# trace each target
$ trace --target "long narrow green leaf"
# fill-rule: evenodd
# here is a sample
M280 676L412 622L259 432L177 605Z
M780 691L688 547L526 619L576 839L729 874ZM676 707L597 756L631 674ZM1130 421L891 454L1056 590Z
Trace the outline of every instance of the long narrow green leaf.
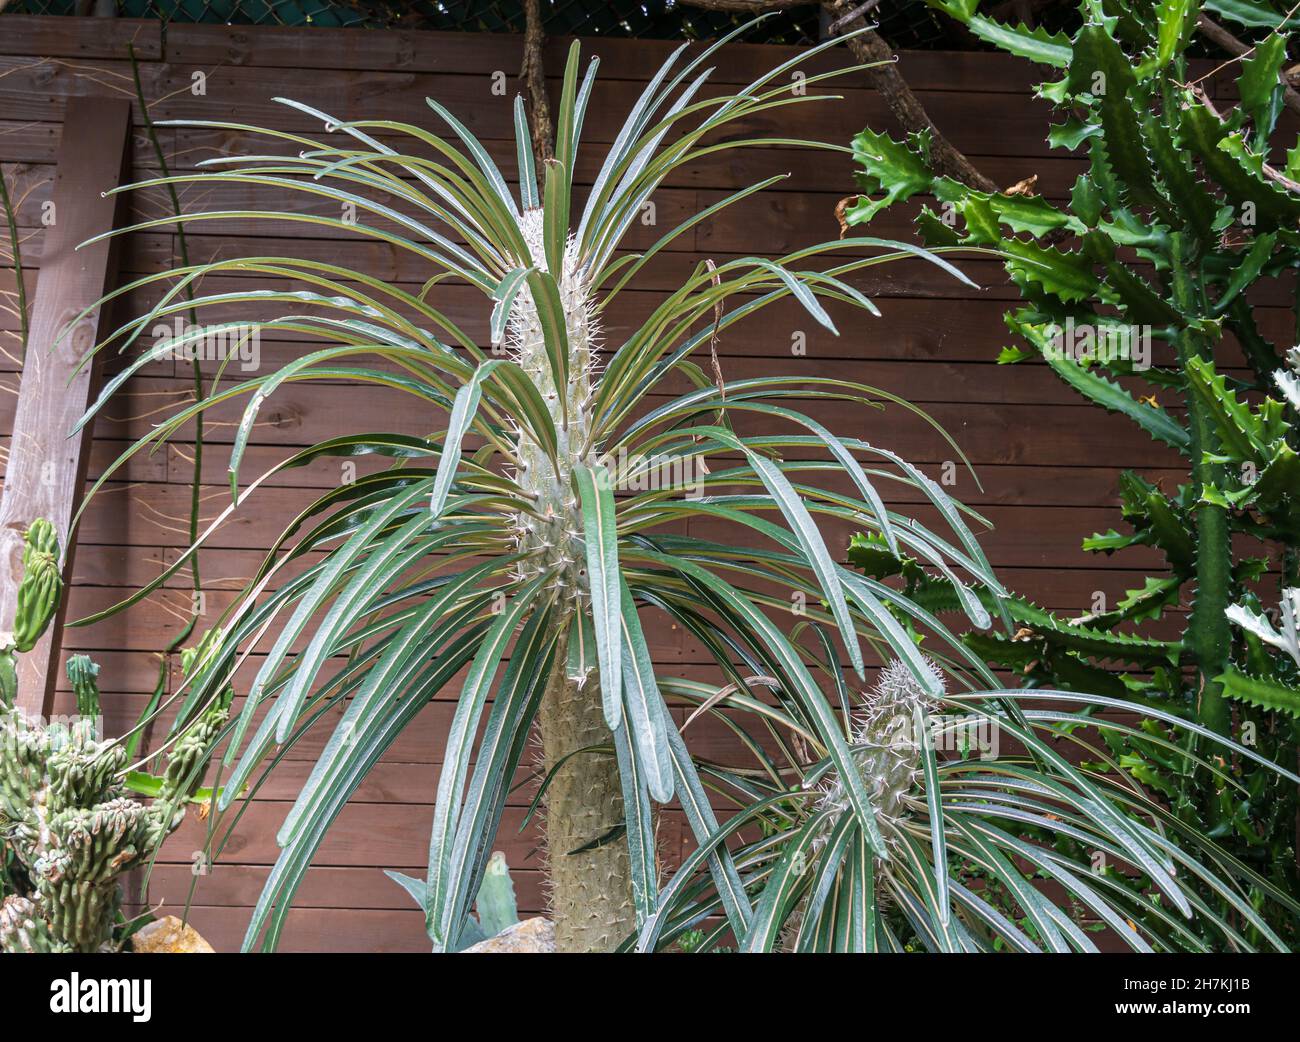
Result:
M888 852L880 834L873 807L859 768L845 740L841 722L836 718L796 650L774 624L746 598L710 571L693 562L649 551L641 551L641 556L692 579L716 595L742 618L773 654L795 687L793 691L816 725L820 738L827 747L850 801L877 857L888 860Z
M585 549L591 599L591 624L596 641L604 717L611 730L617 729L622 719L622 659L620 576L617 536L617 521L611 474L603 465L594 469L579 463L573 470L573 480L578 492L583 520Z
M534 266L521 266L513 269L503 277L493 294L494 304L490 321L490 337L492 346L496 348L502 343L515 297L529 275L536 270Z
M376 511L365 524L357 529L342 548L333 556L313 585L311 594L300 602L289 622L281 631L254 679L226 755L225 763L228 767L233 761L269 679L279 667L292 644L302 632L311 616L317 611L344 573L370 546L371 540L399 514L412 504L424 490L419 484L394 497L385 508ZM223 808L230 802L228 796L223 799Z
M465 922L481 881L512 778L519 765L533 718L551 674L555 643L550 610L534 611L511 652L511 657L478 746L475 766L459 816L454 843L441 875L448 880L443 888L431 889L425 917L437 917L442 928L431 931L431 937L447 936L454 947L460 946L452 931L456 924ZM441 908L433 905L435 897L443 902Z
M522 95L517 95L514 104L514 118L519 172L521 209L525 211L539 207L538 192L530 128L528 122L526 108Z
M643 634L634 600L625 580L620 573L617 577L620 610L619 629L623 646L622 653L623 703L624 716L645 775L645 784L650 794L657 802L664 803L672 798L674 790L672 763L667 734L674 727L657 684L648 647Z
M828 825L828 813L822 813L810 817L797 833L783 844L781 857L759 896L749 930L741 942L740 951L749 953L767 952L773 949L808 867L814 845Z
M502 657L521 619L534 608L537 594L545 577L540 576L521 588L498 616L481 642L465 681L449 731L438 785L429 850L426 925L436 950L446 950L454 944L453 931L457 924L448 922L442 914L447 905L454 869L451 858L460 816L460 808L474 735L491 685Z
M945 829L937 762L928 716L923 707L918 704L913 708L913 723L923 767L932 846L933 871L937 890L935 898L941 925L948 926L951 910Z
M818 529L807 509L779 468L765 458L751 452L749 456L750 463L773 496L808 558L810 566L816 575L827 598L847 648L851 662L859 676L864 676L864 664L860 645L850 617L841 584L838 579L836 569Z
M654 823L641 756L635 744L629 739L626 721L614 729L613 734L620 776L632 888L632 896L637 928L641 928L655 911L658 893Z
M496 369L503 364L502 360L493 360L484 363L477 368L469 381L457 391L443 444L443 449L430 499L430 517L436 521L442 514L451 488L456 476L461 456L463 439L474 419L481 401L483 381Z

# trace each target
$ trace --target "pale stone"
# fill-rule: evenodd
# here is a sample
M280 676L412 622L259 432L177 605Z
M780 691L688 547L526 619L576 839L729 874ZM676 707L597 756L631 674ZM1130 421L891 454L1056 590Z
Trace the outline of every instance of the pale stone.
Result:
M163 953L192 954L215 953L212 947L193 927L170 915L161 918L142 927L132 938L132 950L137 953Z
M512 925L495 936L468 947L465 953L555 953L555 932L553 923L544 917L534 917Z

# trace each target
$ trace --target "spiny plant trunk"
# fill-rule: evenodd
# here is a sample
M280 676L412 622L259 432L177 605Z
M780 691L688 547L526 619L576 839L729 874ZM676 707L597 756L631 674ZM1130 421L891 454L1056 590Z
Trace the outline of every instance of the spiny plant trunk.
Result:
M562 613L571 620L590 610L590 589L585 570L584 526L573 484L573 466L588 460L591 417L592 369L596 333L587 278L570 237L557 277L569 353L566 382L558 382L549 359L539 312L528 287L522 291L510 318L508 343L511 355L533 382L551 414L559 443L553 459L536 440L521 433L516 439L517 481L533 501L533 510L516 517L515 536L520 557L518 581L547 576ZM555 920L557 949L562 952L610 952L635 926L627 844L619 837L576 855L576 850L602 838L623 821L620 776L615 756L584 752L566 761L547 789L546 824L552 911ZM562 623L556 665L539 709L544 763L548 773L569 754L592 745L610 746L613 738L603 714L601 683L591 672L582 685L567 675L566 623ZM532 265L546 266L544 211L530 208L520 226Z
M1188 624L1187 641L1197 673L1199 721L1220 735L1230 734L1232 721L1231 708L1215 678L1224 671L1231 648L1231 630L1225 613L1231 598L1231 546L1227 512L1220 506L1202 502L1195 511L1196 562L1196 588ZM1195 394L1187 394L1194 497L1198 499L1204 486L1222 487L1222 465L1211 461L1218 447L1211 420ZM1185 316L1201 314L1203 301L1197 300L1192 279L1186 263L1186 248L1182 235L1173 237L1171 268L1175 302ZM1212 348L1203 338L1185 329L1179 340L1180 363L1186 370L1192 357L1212 358Z
M626 844L619 839L577 854L569 853L603 836L623 821L623 805L616 758L598 753L583 753L568 760L552 781L546 794L546 839L557 950L561 952L609 952L634 928L629 859ZM566 676L565 663L561 655L544 694L539 713L544 765L547 773L568 754L588 746L610 743L611 736L602 714L599 685L590 681L582 688Z

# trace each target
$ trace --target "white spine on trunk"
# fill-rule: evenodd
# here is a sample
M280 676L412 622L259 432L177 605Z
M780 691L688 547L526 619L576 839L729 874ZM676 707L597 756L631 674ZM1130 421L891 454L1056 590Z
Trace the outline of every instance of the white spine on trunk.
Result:
M520 465L516 478L523 489L535 497L538 518L525 514L516 515L515 536L519 552L530 555L519 564L518 577L523 582L542 572L556 572L554 583L562 603L567 600L572 611L581 610L588 588L581 538L582 530L581 512L572 484L573 465L593 459L595 454L589 443L594 369L597 355L597 331L593 312L588 270L579 263L575 241L570 236L557 282L564 313L568 346L568 385L557 388L536 306L529 288L523 285L514 303L507 329L506 345L512 359L517 362L537 387L554 421L558 443L557 459L554 465L543 448L519 429L513 433ZM543 234L543 210L525 210L520 228L532 256L522 261L547 271ZM560 402L563 394L567 412Z
M873 689L865 693L863 700L853 713L852 754L862 774L885 843L896 842L899 825L908 814L923 773L921 762L922 742L929 740L929 735L918 732L913 711L918 707L928 713L938 705L903 662L895 660L882 670ZM850 804L841 779L836 773L825 783L817 807L818 811L848 812ZM942 686L943 680L940 671L926 661L934 679ZM824 843L827 835L821 835L816 842Z

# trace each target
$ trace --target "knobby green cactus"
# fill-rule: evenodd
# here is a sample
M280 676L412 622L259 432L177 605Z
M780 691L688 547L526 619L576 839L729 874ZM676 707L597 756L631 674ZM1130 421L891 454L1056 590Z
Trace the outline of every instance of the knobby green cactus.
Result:
M122 784L127 755L119 741L98 739L95 716L79 717L70 723L31 724L14 708L0 709L0 834L30 881L30 893L9 895L0 908L0 952L92 952L110 948L122 875L145 860L183 820L185 808L201 777L201 767L227 715L227 704L215 703L178 738L170 754L158 796L147 806L128 797ZM70 680L79 672L93 691L94 665L69 662ZM85 708L97 708L97 697L80 703Z
M202 775L202 767L228 714L229 692L209 706L174 742L153 803L147 806L128 797L124 784L128 756L122 742L99 738L98 666L85 656L72 656L66 670L76 696L78 716L70 722L31 722L12 705L12 697L0 705L0 834L7 856L15 861L26 892L8 894L0 907L0 952L91 952L111 949L122 875L146 859L178 825ZM50 565L59 555L51 526L39 521L28 532L15 638L5 658L12 667L15 653L33 647L55 610L61 583Z
M17 652L28 652L42 636L52 617L61 597L63 584L59 569L57 536L50 522L44 519L36 519L26 532L23 559L24 576L18 589L13 641Z
M78 716L85 718L93 718L99 715L100 707L100 698L97 681L99 668L87 655L70 656L66 666L67 674L76 698Z
M490 857L477 893L474 914L467 914L460 936L458 950L463 950L499 934L519 922L515 889L504 854L496 850ZM427 889L425 881L391 870L385 870L386 875L401 886L423 908L427 903Z
M14 702L17 689L16 654L31 650L43 634L53 616L61 597L63 584L59 568L57 534L52 524L44 519L36 519L25 533L23 557L23 576L18 589L13 634L0 634L0 704L11 706Z

